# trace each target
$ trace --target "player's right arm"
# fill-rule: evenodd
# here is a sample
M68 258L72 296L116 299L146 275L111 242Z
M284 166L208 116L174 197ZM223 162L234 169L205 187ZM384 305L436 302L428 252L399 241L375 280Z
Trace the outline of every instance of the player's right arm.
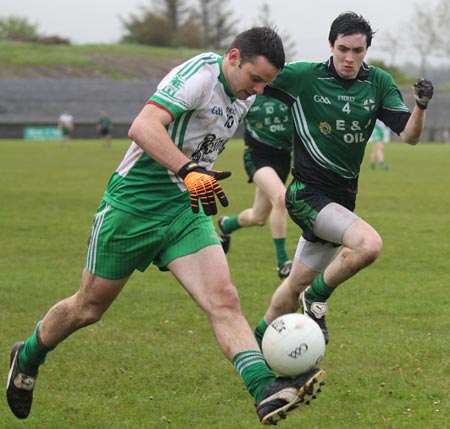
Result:
M145 105L133 122L127 135L148 154L152 158L169 170L177 173L183 166L191 160L180 151L170 138L166 127L173 119L170 113L166 110L154 104L149 103Z
M172 115L161 107L149 102L140 112L131 125L128 136L152 158L167 169L176 173L181 177L190 195L192 212L199 213L199 204L201 204L206 215L213 215L217 214L216 196L223 206L228 206L228 201L217 180L228 178L232 173L217 171L207 171L191 160L178 149L169 136L166 127L173 119Z
M414 146L419 142L425 126L425 114L427 106L433 95L434 88L432 84L429 80L419 79L413 87L413 91L416 102L416 104L408 121L404 130L399 134L403 141Z

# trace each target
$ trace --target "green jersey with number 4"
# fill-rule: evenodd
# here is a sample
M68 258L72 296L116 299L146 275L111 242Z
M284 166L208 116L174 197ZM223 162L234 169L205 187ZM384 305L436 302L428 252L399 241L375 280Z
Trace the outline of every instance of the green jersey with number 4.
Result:
M397 133L402 132L410 115L409 110L404 104L401 94L392 77L381 69L363 64L356 79L346 80L338 78L331 59L324 63L296 62L287 64L277 77L265 90L265 94L281 99L291 106L295 125L294 162L294 177L302 181L317 186L320 190L330 191L330 183L337 192L357 192L357 181L366 146L378 117Z

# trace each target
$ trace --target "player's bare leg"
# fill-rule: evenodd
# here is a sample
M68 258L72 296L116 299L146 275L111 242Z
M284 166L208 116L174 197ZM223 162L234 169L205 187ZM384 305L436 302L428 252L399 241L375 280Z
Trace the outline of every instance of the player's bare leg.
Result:
M295 378L276 378L267 365L247 321L241 311L237 290L232 284L226 259L219 246L212 245L195 253L172 261L168 267L183 285L192 297L209 317L212 329L218 344L223 353L233 364L241 376L250 394L254 397L257 408L257 414L263 424L276 424L279 420L284 418L301 404L305 404L316 398L324 383L326 372L318 368ZM210 272L215 272L213 277ZM210 270L203 268L208 266Z
M278 275L282 278L287 277L290 271L292 263L289 259L286 247L286 243L287 215L285 205L285 186L274 169L270 167L262 167L256 171L253 177L253 181L256 185L254 201L252 207L245 209L236 216L230 218L222 216L219 220L219 228L221 232L220 236L225 253L229 250L232 233L238 229L256 226L264 226L269 218L271 236L274 243L275 251L277 262L277 269Z
M7 383L7 400L12 411L20 420L28 417L32 404L34 387L38 373L39 365L43 363L48 352L53 349L61 342L77 330L98 321L120 292L128 279L108 280L95 276L84 269L80 287L77 293L55 304L47 313L43 319L37 326L31 337L25 342L19 342L14 345L11 352L10 367Z
M303 311L319 323L328 343L328 330L325 319L327 308L326 301L337 287L362 269L374 262L381 252L382 244L381 238L374 228L366 222L352 214L348 210L338 207L342 217L345 217L348 212L348 225L344 229L341 248L335 257L331 246L326 247L320 243L313 243L300 240L292 270L290 275L279 287L273 295L270 305L263 318L258 325L255 333L260 342L268 324L278 316L291 312L297 311L300 297L302 303ZM325 216L321 221L324 226L319 226L317 234L321 234L326 239L330 239L337 242L341 233L335 233L332 225L333 221ZM314 266L315 270L309 267Z

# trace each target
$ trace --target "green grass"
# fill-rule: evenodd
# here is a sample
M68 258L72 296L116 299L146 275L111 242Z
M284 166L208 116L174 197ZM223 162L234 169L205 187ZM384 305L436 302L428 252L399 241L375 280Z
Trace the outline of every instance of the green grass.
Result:
M441 429L448 426L449 414L450 346L449 288L450 224L449 171L450 145L422 144L415 148L400 144L388 144L385 153L390 171L371 171L366 161L363 165L357 213L374 226L384 238L384 251L376 263L342 285L330 301L329 321L331 340L322 364L328 373L328 382L318 400L279 426L283 428L335 429L361 428L418 429ZM101 322L78 332L50 354L40 373L30 418L21 422L11 415L4 396L0 404L0 428L65 429L207 428L260 429L251 399L231 365L222 356L214 342L207 320L171 275L150 267L145 274L136 274ZM115 140L109 150L96 141L73 141L70 148L61 148L57 142L32 142L0 140L0 229L1 233L0 268L1 373L6 381L10 345L30 335L35 324L54 302L77 291L92 218L110 175L122 157L129 142ZM232 277L239 290L244 311L253 327L263 314L274 289L279 285L268 226L236 232L229 257ZM222 183L231 203L220 214L234 214L252 203L254 187L247 184L242 164L242 142L232 141L215 166L232 170L234 175ZM299 229L289 221L288 246L293 256Z
M0 41L0 63L4 66L40 66L63 65L79 66L84 65L91 65L96 62L89 56L94 53L100 54L103 53L110 55L126 55L164 57L174 57L187 58L198 53L200 51L181 48L169 48L127 44L74 45L47 45L35 43L16 42Z
M165 61L172 64L175 59L177 63L197 54L198 50L179 48L171 48L126 44L80 45L46 45L34 43L0 41L0 63L7 71L9 68L8 76L20 76L23 70L32 70L36 73L41 74L43 69L54 68L59 75L65 69L67 74L74 73L88 77L94 75L109 79L126 80L136 77L136 64L148 63L147 70ZM126 72L117 64L128 64L129 68ZM142 70L137 74L142 77Z

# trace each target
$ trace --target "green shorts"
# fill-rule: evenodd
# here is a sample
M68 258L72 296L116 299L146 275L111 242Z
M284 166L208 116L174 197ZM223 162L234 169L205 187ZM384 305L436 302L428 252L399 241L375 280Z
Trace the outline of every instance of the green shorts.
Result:
M246 142L247 146L244 151L244 165L248 178L248 183L253 183L253 177L257 170L264 167L271 167L277 174L282 182L285 183L289 175L291 168L291 152L286 150L275 148L258 142L247 137Z
M211 219L202 212L195 214L189 209L182 210L178 216L164 221L153 220L125 212L102 202L94 218L94 223L91 231L86 262L86 267L88 271L98 276L108 279L120 279L130 276L134 270L144 271L152 262L162 270L167 270L166 266L174 259L193 253L207 246L215 244L220 245L220 242Z

